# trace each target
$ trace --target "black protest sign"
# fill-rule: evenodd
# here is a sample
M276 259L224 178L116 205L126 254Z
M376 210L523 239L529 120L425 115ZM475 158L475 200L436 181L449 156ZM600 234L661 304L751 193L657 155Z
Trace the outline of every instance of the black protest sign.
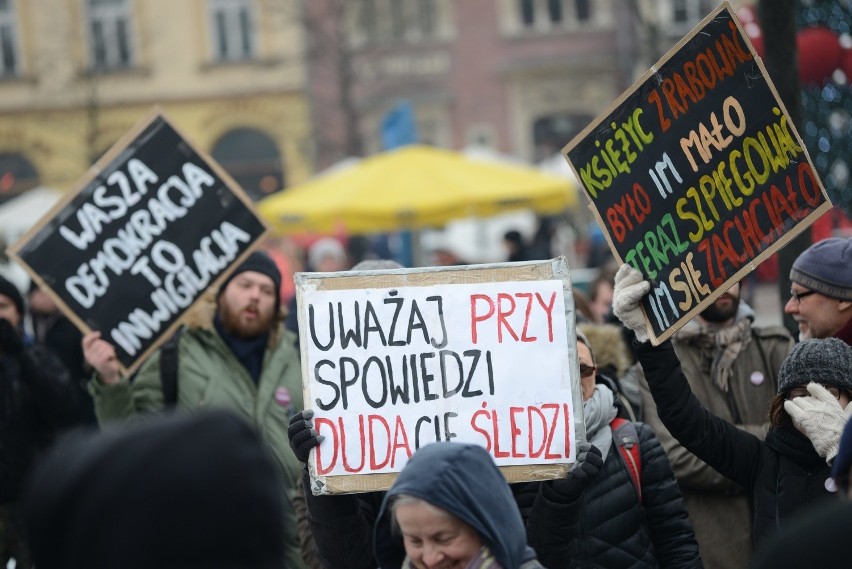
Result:
M119 362L130 371L177 326L181 317L211 285L247 254L266 230L243 191L215 163L185 140L161 113L155 111L117 144L93 167L76 192L71 193L9 251L27 269L83 331L100 330L103 338L115 345Z
M649 334L654 345L665 340L754 267L793 238L829 208L830 203L801 140L782 105L764 67L745 36L727 3L710 15L563 150L592 203L592 208L617 260L631 264L653 283L651 293L642 300Z

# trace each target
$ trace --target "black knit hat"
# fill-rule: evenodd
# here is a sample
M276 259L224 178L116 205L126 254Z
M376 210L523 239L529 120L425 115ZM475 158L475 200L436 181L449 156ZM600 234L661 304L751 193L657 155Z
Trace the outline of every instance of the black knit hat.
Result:
M10 281L1 276L0 277L0 295L7 296L15 305L21 318L23 318L25 311L25 306L23 296L16 286Z
M811 382L815 382L827 386L832 386L852 393L852 348L844 342L836 338L804 340L796 345L782 364L779 375L778 388L778 393L785 393L794 388L804 386Z
M238 569L278 569L284 566L282 542L285 528L283 492L276 466L253 428L239 417L223 410L189 416L173 415L142 422L129 427L108 429L98 434L77 433L60 442L34 473L23 503L25 528L34 562L41 569Z
M218 293L220 296L229 283L240 273L250 271L261 273L271 278L274 284L276 299L276 312L280 302L281 274L277 266L270 256L264 252L260 251L254 251L249 255L245 261L236 268L222 284Z
M790 273L791 281L831 298L848 301L852 299L852 238L828 238L820 241L812 245L796 259Z

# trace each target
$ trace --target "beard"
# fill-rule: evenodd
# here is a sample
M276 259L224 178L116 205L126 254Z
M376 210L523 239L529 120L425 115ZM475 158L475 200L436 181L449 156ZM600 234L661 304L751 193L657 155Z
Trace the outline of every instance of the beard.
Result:
M275 320L275 311L273 310L265 314L261 314L257 306L253 304L242 308L235 308L225 302L224 298L220 298L218 304L219 315L223 326L227 331L237 337L250 339L258 337L271 331ZM257 318L247 322L242 319L242 313L249 308L259 312Z
M705 320L712 323L720 323L725 322L733 318L737 313L740 303L740 297L732 295L728 293L724 293L720 298L699 314ZM726 305L720 306L716 303L727 296L731 301Z

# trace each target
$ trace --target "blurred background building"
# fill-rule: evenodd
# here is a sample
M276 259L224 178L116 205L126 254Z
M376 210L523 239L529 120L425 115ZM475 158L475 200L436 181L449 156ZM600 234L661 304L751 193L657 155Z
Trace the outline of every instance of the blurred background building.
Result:
M309 103L307 97L303 31L298 19L292 18L291 0L0 0L0 201L40 184L68 190L96 159L153 107L160 104L177 125L202 149L213 155L254 198L279 190L287 184L307 177L312 171Z

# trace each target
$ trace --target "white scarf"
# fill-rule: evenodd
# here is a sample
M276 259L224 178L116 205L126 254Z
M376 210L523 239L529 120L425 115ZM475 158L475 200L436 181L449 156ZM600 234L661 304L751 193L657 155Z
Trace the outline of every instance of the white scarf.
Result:
M587 440L601 451L603 461L605 461L613 440L610 424L617 414L617 410L614 404L614 394L606 385L597 384L594 389L593 395L583 403L584 419Z

